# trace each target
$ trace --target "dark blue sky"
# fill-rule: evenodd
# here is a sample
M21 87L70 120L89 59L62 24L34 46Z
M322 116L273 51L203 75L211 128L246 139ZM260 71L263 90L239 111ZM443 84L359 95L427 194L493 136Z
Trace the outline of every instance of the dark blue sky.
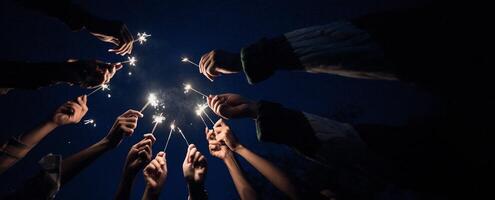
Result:
M189 1L92 1L80 4L100 17L123 20L133 34L144 31L153 35L144 46L135 46L133 53L139 61L131 77L127 76L128 67L123 68L111 81L112 98L108 99L105 93L97 93L89 98L89 111L85 118L93 118L98 122L95 129L81 124L59 128L42 141L27 157L1 176L0 190L2 194L15 188L19 183L37 172L37 161L44 155L51 152L68 156L96 142L106 135L116 117L128 109L139 109L144 103L148 92L158 92L165 100L165 113L169 119L177 119L190 141L197 144L202 152L207 155L209 166L206 184L211 199L236 199L236 192L227 170L221 161L210 156L204 139L202 122L194 115L193 105L201 99L194 95L185 96L182 92L182 82L190 82L198 89L206 93L234 92L255 99L263 99L281 103L289 107L329 117L343 114L348 122L368 122L392 124L403 124L410 116L420 116L429 112L432 100L428 94L403 83L384 81L356 80L329 75L310 74L298 72L279 72L270 79L255 86L248 85L243 74L220 78L212 83L199 74L196 67L179 62L182 55L198 61L202 54L214 49L238 51L244 46L266 36L273 36L302 27L327 23L337 19L356 17L370 12L411 6L415 4L413 0L403 1L382 0L368 1L363 0L299 1L276 0L272 1L253 0L249 1ZM115 62L126 59L106 52L110 45L99 41L85 31L72 32L63 24L55 19L42 16L18 7L9 1L1 1L0 24L2 28L0 35L1 48L0 60L63 61L70 58L93 59ZM0 131L4 137L20 134L48 117L57 106L72 98L89 92L80 88L61 85L36 91L13 91L8 95L0 97ZM114 194L120 178L125 157L130 146L140 140L142 135L152 128L151 120L152 111L148 109L133 136L127 139L117 148L105 154L63 188L58 195L59 199L110 199ZM161 199L185 199L187 194L181 167L186 147L179 135L174 135L167 153L169 173ZM253 121L247 119L230 122L241 142L260 154L274 158L278 156L295 157L288 149L278 145L257 143ZM158 141L154 146L154 154L163 148L168 129L168 125L157 128ZM143 176L139 173L133 192L135 200L141 196L144 186ZM253 174L251 166L242 161L243 167ZM257 174L256 181L266 181Z

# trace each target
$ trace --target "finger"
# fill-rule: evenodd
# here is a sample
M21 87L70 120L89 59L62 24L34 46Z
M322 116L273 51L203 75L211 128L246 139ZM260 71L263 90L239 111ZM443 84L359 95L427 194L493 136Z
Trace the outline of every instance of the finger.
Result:
M198 161L198 160L201 155L202 154L198 151L196 152L195 153L193 159L193 161L194 163Z
M198 160L198 162L203 163L207 162L206 161L206 158L202 155L201 155Z
M120 116L127 117L134 116L142 118L144 116L141 112L134 110L131 109L127 111L123 114Z
M199 72L201 73L203 72L202 68L203 69L205 65L204 65L208 57L209 53L207 53L203 55L200 60L199 65Z
M145 133L143 137L146 139L150 139L153 145L156 141L156 139L154 135L150 133L147 133L146 135Z
M138 148L140 150L146 146L150 146L151 148L152 144L152 141L149 139L145 139L136 144L136 148Z
M128 128L133 129L135 129L137 127L137 123L127 122L121 122L121 125L123 125Z
M116 70L117 71L123 68L123 65L120 63L116 63L114 64L113 64Z
M196 148L192 148L188 156L188 161L190 164L193 160L194 156L197 151L197 149Z
M133 134L134 131L135 130L124 126L122 126L121 129L126 136L129 136Z
M136 116L132 116L130 117L126 117L122 119L123 122L136 123L138 122L138 118Z

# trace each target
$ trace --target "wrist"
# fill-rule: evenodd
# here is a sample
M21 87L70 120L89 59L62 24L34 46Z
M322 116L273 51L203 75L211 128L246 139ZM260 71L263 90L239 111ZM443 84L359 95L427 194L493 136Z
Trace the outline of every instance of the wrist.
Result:
M232 150L236 153L242 152L245 148L242 144L239 144Z
M60 126L61 125L52 120L48 120L44 123L44 127L45 126L48 128L52 129L52 130Z
M102 147L106 150L109 150L114 148L116 146L106 137L102 139L98 142L98 145Z

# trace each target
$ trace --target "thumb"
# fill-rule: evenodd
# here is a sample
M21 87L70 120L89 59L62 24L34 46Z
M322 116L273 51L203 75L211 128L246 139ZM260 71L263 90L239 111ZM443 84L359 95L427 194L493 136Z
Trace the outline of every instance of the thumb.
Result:
M161 151L156 155L156 158L161 157L163 157L164 159L165 155L165 152Z

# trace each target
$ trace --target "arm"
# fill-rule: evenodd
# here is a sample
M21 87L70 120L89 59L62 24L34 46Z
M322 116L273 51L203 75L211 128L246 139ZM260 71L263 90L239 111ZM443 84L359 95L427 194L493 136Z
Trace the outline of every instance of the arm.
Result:
M111 43L116 45L117 48L108 50L121 55L130 54L132 51L134 40L132 36L129 32L125 24L119 21L103 19L91 14L80 6L74 4L69 0L53 0L49 1L27 0L17 0L21 5L27 8L38 11L48 16L56 18L60 20L69 26L71 30L76 31L85 28L93 35L102 41Z
M119 184L115 199L118 200L126 200L130 199L133 184L135 177L139 171L145 167L151 160L152 156L152 144L156 141L155 137L151 134L145 134L144 139L139 142L131 147L127 156L126 161L124 165L124 169L123 176Z
M257 196L256 192L255 191L248 182L243 175L243 173L238 164L234 156L232 155L224 159L224 162L228 169L233 181L241 199L244 200L255 200Z
M81 60L81 61L58 62L60 63L50 62L38 63L5 61L1 62L2 68L2 73L0 73L0 87L7 88L35 89L41 87L59 83L66 83L79 85L83 87L94 87L109 82L117 70L118 70L123 66L120 64L114 64L104 63L100 61Z
M299 199L296 188L285 173L270 162L254 153L249 150L241 145L236 148L235 152L242 156L244 158L252 165L272 183L277 188L287 195L291 199Z
M88 109L86 105L87 101L87 96L79 96L76 101L71 101L59 107L55 112L52 118L32 130L12 139L0 149L0 174L9 168L22 158L35 146L45 137L56 128L62 125L78 123L86 113Z
M117 118L117 119L107 136L95 144L68 158L63 160L62 164L61 181L62 185L66 183L88 166L95 160L107 151L116 147L120 144L124 136L128 136L132 134L137 125L138 117L139 116L143 117L141 113L137 111L129 110Z
M206 127L205 130L206 138L209 144L209 151L211 155L218 158L222 160L228 169L241 200L252 200L256 199L257 194L256 193L249 183L245 178L242 171L237 162L232 152L226 145L216 141L216 136L213 130L209 130Z

